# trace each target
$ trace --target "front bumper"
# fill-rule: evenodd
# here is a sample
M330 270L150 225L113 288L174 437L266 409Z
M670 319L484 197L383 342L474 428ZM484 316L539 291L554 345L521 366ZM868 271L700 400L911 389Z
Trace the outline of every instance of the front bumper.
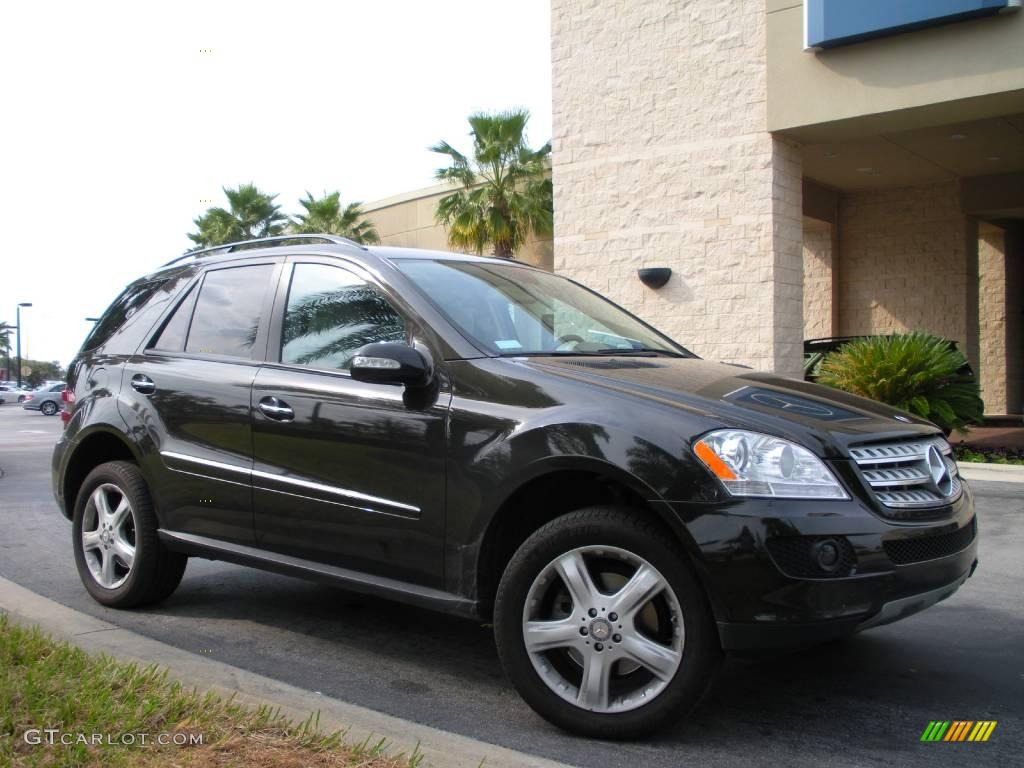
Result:
M967 580L977 566L977 526L972 493L965 483L962 495L931 522L894 522L875 514L868 499L855 497L848 501L824 502L764 499L733 500L726 504L684 504L674 505L701 553L697 567L712 603L723 648L727 650L750 650L807 646L901 619L949 597ZM848 540L856 559L848 575L802 579L784 571L772 556L766 543L772 537L834 537ZM909 549L922 554L897 563L891 553ZM955 552L947 548L930 551L930 543L938 541L955 541Z

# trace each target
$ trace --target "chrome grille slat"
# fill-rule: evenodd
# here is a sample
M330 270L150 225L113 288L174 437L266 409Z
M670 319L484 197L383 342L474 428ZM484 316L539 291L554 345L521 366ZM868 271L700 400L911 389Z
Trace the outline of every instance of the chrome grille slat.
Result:
M962 488L952 450L945 440L935 439L915 439L884 444L850 447L850 454L859 469L864 480L882 505L893 510L892 517L918 517L928 515L930 510L950 504L960 496ZM939 448L951 481L948 496L939 492L933 480L928 461L928 452L933 445Z

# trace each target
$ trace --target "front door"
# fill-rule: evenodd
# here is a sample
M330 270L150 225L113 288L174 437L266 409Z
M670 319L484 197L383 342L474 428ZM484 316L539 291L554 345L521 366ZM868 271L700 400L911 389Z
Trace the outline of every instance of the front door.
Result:
M259 546L296 557L435 587L441 587L445 512L445 427L450 394L444 385L425 397L412 396L403 386L361 383L352 379L347 369L357 348L375 341L412 341L409 318L386 292L356 266L312 261L295 262L284 276L277 303L285 310L277 339L272 332L270 358L279 360L261 367L252 386L254 518Z

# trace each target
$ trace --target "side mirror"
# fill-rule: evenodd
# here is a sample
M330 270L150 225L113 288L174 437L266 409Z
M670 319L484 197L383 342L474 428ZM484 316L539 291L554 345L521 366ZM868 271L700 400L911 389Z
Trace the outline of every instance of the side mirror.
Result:
M350 372L353 379L369 383L402 384L411 387L424 387L433 379L433 365L425 355L407 344L394 342L382 342L365 345L357 351L351 362Z

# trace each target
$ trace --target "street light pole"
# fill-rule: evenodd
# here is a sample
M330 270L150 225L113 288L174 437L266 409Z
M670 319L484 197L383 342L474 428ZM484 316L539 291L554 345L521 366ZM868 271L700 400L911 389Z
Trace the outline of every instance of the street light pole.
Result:
M22 302L17 305L16 310L16 326L17 334L16 338L17 372L17 386L20 390L22 383L22 372L21 344L22 328L20 318L20 310L23 306L27 308L32 306L32 302Z

